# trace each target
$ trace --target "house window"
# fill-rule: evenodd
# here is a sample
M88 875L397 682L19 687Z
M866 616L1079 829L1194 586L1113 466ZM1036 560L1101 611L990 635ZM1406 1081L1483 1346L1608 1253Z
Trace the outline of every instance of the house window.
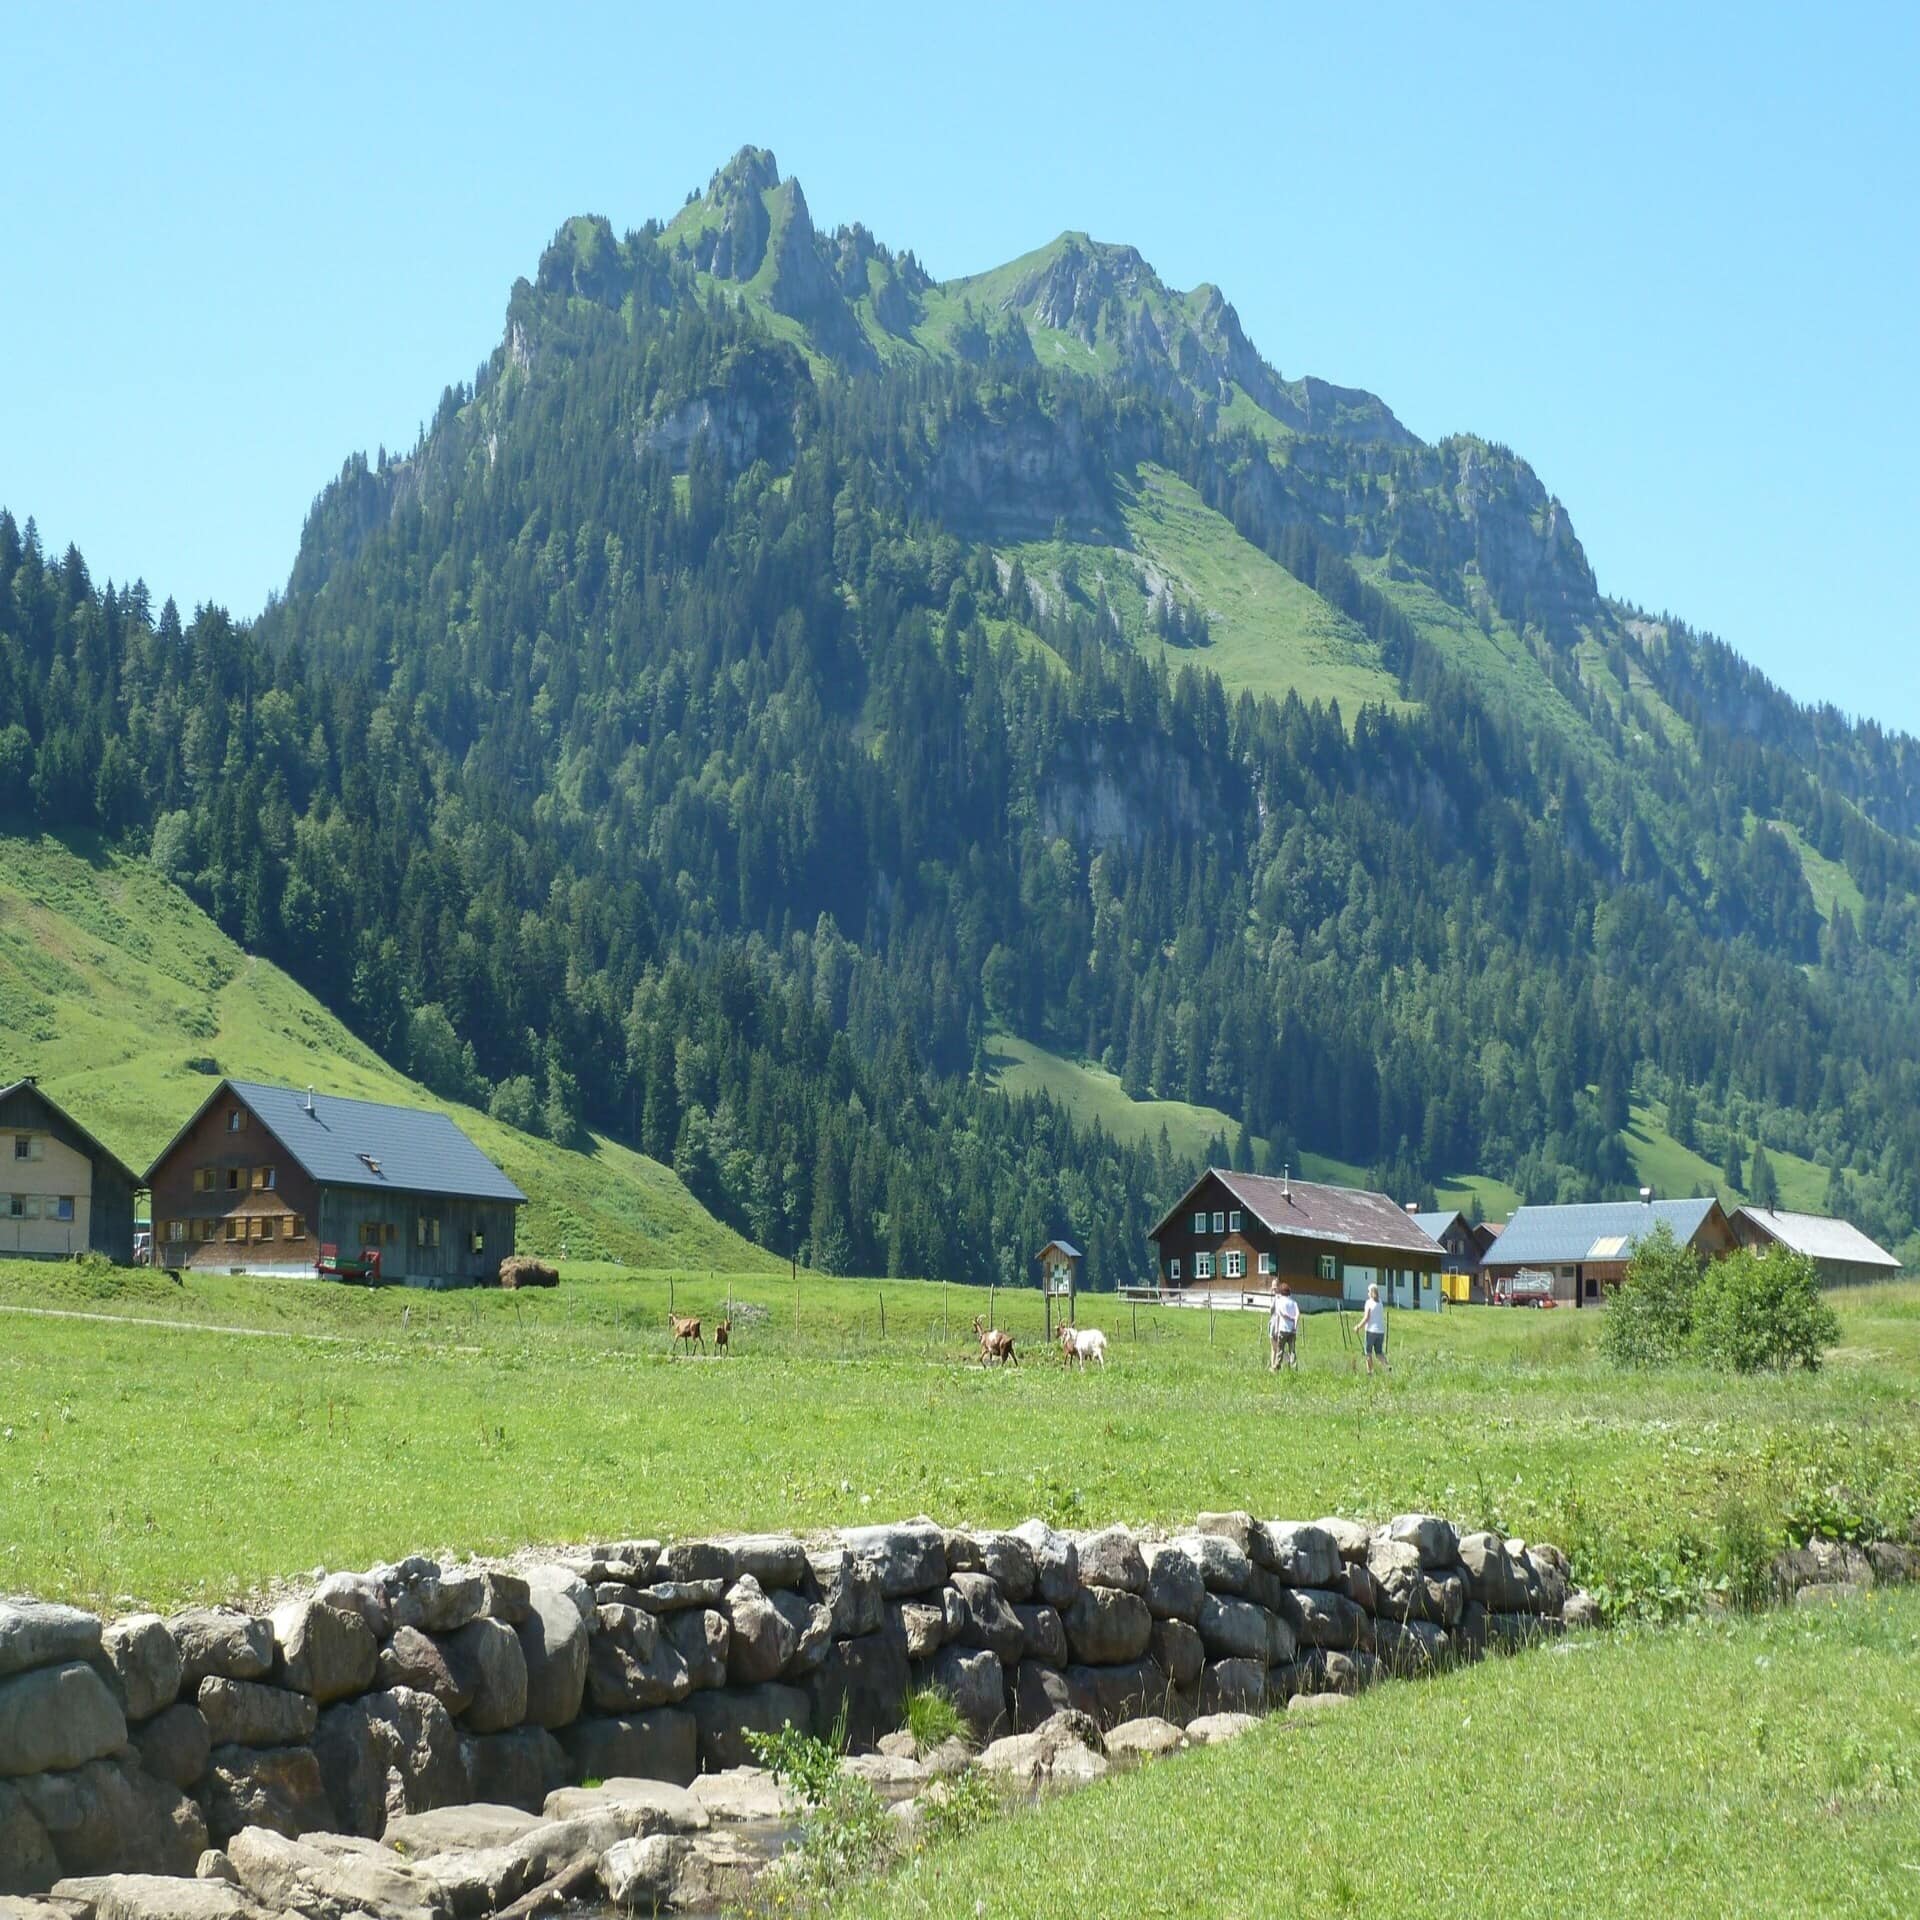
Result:
M174 1244L179 1244L185 1240L185 1222L176 1219L167 1223L167 1240Z
M56 1210L52 1217L64 1222L72 1222L75 1217L75 1196L67 1195L58 1197L54 1204Z
M245 1129L247 1122L247 1115L244 1109L237 1107L228 1111L225 1129L230 1133L237 1133Z
M1225 1216L1223 1212L1216 1210L1212 1216L1212 1232L1219 1233L1225 1231Z
M416 1216L416 1244L420 1249L436 1250L440 1244L440 1220L436 1217Z
M8 1218L19 1218L24 1217L24 1196L13 1194L5 1196L5 1211Z
M1241 1279L1244 1275L1244 1256L1239 1250L1230 1250L1225 1253L1223 1260L1224 1276L1229 1279Z
M1228 1215L1227 1226L1229 1231L1236 1232L1241 1231L1242 1217L1240 1210L1231 1210Z
M1193 1219L1193 1231L1197 1234L1205 1234L1208 1229L1208 1217L1205 1210L1195 1212Z
M1322 1281L1335 1281L1338 1276L1337 1256L1329 1254L1319 1255L1317 1272Z
M198 1221L198 1238L203 1243L212 1242L216 1237L219 1222L210 1217ZM173 1224L177 1227L181 1224L177 1222Z
M225 1184L227 1191L244 1191L246 1170L242 1168L226 1168Z
M35 1195L15 1196L16 1208L16 1216L35 1221L41 1217L41 1205L39 1197Z
M305 1238L305 1222L302 1216L294 1215L288 1217L286 1225L286 1237L290 1240L300 1240Z
M18 1161L28 1161L32 1156L32 1136L20 1134L14 1137L13 1158Z
M271 1241L276 1238L277 1226L277 1218L273 1216L262 1216L258 1222L258 1237L263 1241Z
M1274 1271L1273 1255L1269 1252L1261 1252L1258 1257L1258 1270L1261 1276L1271 1276Z
M371 1247L394 1244L397 1239L397 1227L391 1222L368 1221L361 1223L361 1244L366 1247Z
M476 1230L472 1233L470 1245L472 1253L477 1254L483 1253L485 1249L485 1237L482 1231Z
M1195 1278L1199 1280L1210 1280L1213 1276L1213 1258L1210 1253L1200 1252L1195 1255L1194 1264Z
M245 1230L245 1222L237 1218L230 1218L225 1221L225 1238L228 1243L236 1243L244 1240Z
M254 1167L252 1175L252 1185L255 1190L274 1190L276 1183L276 1169L272 1166Z
M1169 1260L1169 1275L1170 1281L1177 1284L1182 1280L1182 1261L1176 1257Z
M212 1192L215 1188L215 1169L210 1166L194 1168L193 1179L193 1187L195 1192Z

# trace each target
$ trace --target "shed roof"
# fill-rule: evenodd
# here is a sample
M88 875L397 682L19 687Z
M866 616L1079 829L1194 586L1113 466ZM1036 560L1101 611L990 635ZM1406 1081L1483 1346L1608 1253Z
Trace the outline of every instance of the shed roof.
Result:
M1813 1259L1883 1267L1890 1271L1899 1270L1901 1262L1848 1221L1832 1217L1743 1206L1735 1217L1750 1223L1768 1238Z
M0 1088L0 1103L23 1090L82 1140L96 1157L104 1161L133 1187L141 1185L139 1176L41 1088L34 1077L21 1077Z
M1153 1230L1156 1238L1185 1210L1195 1191L1210 1177L1219 1180L1269 1231L1322 1241L1351 1244L1432 1256L1438 1249L1435 1242L1387 1195L1366 1190L1209 1168Z
M1415 1212L1409 1216L1437 1245L1456 1223L1464 1223L1464 1216L1459 1209L1449 1211Z
M1071 1259L1078 1259L1082 1257L1081 1250L1068 1241L1057 1238L1048 1241L1039 1251L1039 1258L1055 1250Z
M1630 1257L1639 1240L1664 1220L1682 1245L1692 1240L1719 1207L1718 1200L1710 1198L1610 1202L1561 1206L1523 1206L1516 1211L1490 1255L1500 1266L1622 1260Z
M234 1094L287 1150L310 1178L321 1185L524 1203L527 1197L445 1114L318 1093L311 1097L295 1089L223 1079L149 1170L148 1179L192 1125L224 1091Z

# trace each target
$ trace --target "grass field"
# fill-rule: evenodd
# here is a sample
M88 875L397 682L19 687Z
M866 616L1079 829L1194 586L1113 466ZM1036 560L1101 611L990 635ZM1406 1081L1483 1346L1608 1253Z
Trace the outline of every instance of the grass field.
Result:
M1841 1606L1569 1641L1519 1658L1487 1662L1428 1683L1382 1686L1333 1716L1273 1718L1235 1745L1190 1753L995 1822L846 1901L846 1915L966 1920L986 1910L1002 1920L1047 1916L1353 1916L1355 1920L1563 1920L1563 1916L1845 1916L1847 1920L1895 1920L1920 1902L1920 1596L1908 1590Z
M231 1075L447 1111L531 1198L519 1228L522 1247L660 1265L773 1266L766 1256L711 1218L670 1170L610 1140L596 1138L587 1152L569 1152L434 1096L386 1064L277 967L242 953L195 904L142 861L96 851L84 843L0 837L0 1083L35 1072L48 1092L140 1173L216 1084L203 1063Z
M929 1511L948 1523L1182 1521L1199 1508L1241 1504L1265 1514L1380 1516L1420 1505L1568 1545L1584 1576L1623 1604L1663 1606L1701 1577L1729 1496L1742 1494L1776 1527L1793 1512L1905 1526L1920 1503L1920 1288L1909 1283L1839 1296L1846 1343L1817 1378L1734 1380L1692 1372L1621 1377L1594 1352L1597 1316L1470 1309L1393 1316L1391 1377L1366 1378L1333 1317L1309 1318L1298 1376L1267 1375L1258 1316L1147 1309L1135 1317L1110 1297L1083 1300L1080 1318L1114 1337L1106 1374L1069 1376L1039 1346L1041 1302L1032 1292L999 1295L996 1316L1029 1350L1028 1364L1004 1374L974 1365L968 1323L987 1297L941 1284L572 1269L557 1292L433 1294L281 1281L0 1264L0 1587L107 1605L225 1595L323 1563L362 1565L418 1548L495 1552L531 1542L753 1526L822 1526ZM670 1290L677 1309L713 1315L733 1293L738 1352L728 1360L669 1357L665 1322Z

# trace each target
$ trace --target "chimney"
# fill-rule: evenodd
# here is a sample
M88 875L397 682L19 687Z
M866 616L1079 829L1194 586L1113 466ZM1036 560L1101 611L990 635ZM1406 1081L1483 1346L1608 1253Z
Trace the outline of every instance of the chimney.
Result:
M314 1097L315 1089L310 1084L306 1091L305 1110L310 1116L316 1111Z
M1292 1204L1290 1185L1290 1163L1284 1163L1283 1168L1283 1196L1289 1204Z
M1420 1210L1417 1202L1404 1203L1404 1210L1409 1216L1417 1215Z
M1643 1205L1651 1206L1653 1197L1653 1190L1651 1186L1642 1186L1639 1190L1640 1199Z

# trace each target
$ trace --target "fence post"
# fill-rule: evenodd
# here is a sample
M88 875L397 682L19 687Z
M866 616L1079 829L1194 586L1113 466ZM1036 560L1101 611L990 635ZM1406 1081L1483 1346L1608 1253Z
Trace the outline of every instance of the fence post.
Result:
M1132 1337L1136 1342L1138 1338L1138 1302L1136 1298L1132 1303Z
M884 1299L883 1291L879 1296L880 1330L883 1341L886 1335L886 1325Z

